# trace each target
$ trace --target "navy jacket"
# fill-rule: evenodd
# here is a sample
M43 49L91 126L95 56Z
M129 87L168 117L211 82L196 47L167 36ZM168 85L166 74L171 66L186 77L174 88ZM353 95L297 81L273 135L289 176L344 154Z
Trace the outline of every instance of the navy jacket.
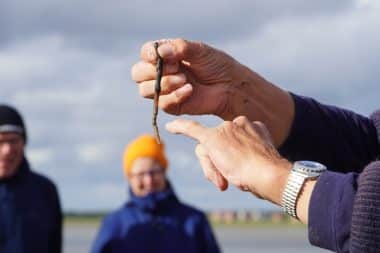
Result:
M201 212L180 202L179 202L169 184L168 188L165 192L154 193L142 198L136 196L130 191L131 200L119 209L109 215L104 219L92 249L92 253L115 253L140 252L145 253L156 252L169 253L173 252L190 253L216 253L220 252L216 241L205 215Z
M309 222L308 226L310 242L314 245L338 252L379 252L380 246L380 162L375 161L380 158L380 112L373 114L371 118L365 117L350 111L322 104L310 98L298 96L292 93L295 104L295 117L289 137L280 149L281 153L290 160L312 160L321 162L327 166L328 170L319 177L312 194L309 206Z
M31 171L25 158L16 174L12 178L4 180L0 180L0 253L61 253L61 238L62 216L57 191L55 185L45 177Z

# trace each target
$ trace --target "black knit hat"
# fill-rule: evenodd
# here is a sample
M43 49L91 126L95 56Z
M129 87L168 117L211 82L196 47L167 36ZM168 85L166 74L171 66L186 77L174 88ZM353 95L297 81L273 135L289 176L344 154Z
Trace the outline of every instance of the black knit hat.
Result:
M0 133L3 132L14 132L20 134L24 138L25 144L27 140L27 135L25 126L22 118L19 112L14 108L7 105L1 104L0 105Z

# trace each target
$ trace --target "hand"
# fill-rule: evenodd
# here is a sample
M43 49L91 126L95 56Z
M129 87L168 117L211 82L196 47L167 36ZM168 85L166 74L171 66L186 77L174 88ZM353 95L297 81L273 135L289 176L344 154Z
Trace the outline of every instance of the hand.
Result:
M200 42L193 42L180 39L175 39L171 40L163 40L159 41L160 45L158 49L159 54L164 60L164 74L161 83L162 89L160 99L160 107L167 112L175 115L184 114L210 114L221 115L229 106L229 90L236 81L239 74L242 75L242 66L230 56L220 51ZM132 77L139 85L140 94L144 97L148 98L152 98L154 94L154 84L156 76L155 64L157 56L153 46L153 42L149 42L142 46L141 53L142 61L135 64L132 69Z
M232 120L240 115L244 115L251 121L260 121L266 124L271 133L276 146L281 145L288 135L291 127L294 115L294 106L291 95L272 84L225 53L200 42L194 42L181 39L159 40L158 52L164 61L163 76L161 82L161 95L159 101L159 106L168 113L176 115L185 114L195 115L208 114L216 115L225 120ZM141 96L148 98L154 98L154 85L156 77L156 69L155 65L157 56L152 42L146 42L141 49L141 61L132 66L132 79L138 83Z
M194 121L179 119L167 124L167 128L170 132L178 134L183 134L192 138L196 139L199 143L196 148L196 153L206 177L220 189L223 190L227 189L228 183L232 183L242 190L251 192L260 198L268 200L276 204L280 205L283 190L287 180L292 164L288 161L280 156L273 144L269 133L265 125L260 122L255 122L251 123L246 117L240 116L235 119L231 122L227 121L215 128L207 128Z

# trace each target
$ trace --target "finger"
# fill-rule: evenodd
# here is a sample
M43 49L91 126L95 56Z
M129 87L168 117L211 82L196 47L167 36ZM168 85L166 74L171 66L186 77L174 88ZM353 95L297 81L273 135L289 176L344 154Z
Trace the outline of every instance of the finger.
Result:
M228 183L227 181L217 169L209 158L208 153L204 147L200 144L199 143L196 147L195 152L197 156L203 170L203 172L206 178L213 183L222 191L226 190L228 187Z
M161 88L160 95L166 95L174 91L175 90L180 88L185 85L186 81L186 76L182 73L178 73L180 74L172 75L167 75L162 77L161 82ZM151 81L146 81L139 84L139 89L140 95L146 98L150 98L154 97L156 80L149 80Z
M194 84L190 82L179 88L164 96L160 96L160 107L166 112L175 115L185 114L196 115L209 114L216 111L223 106L219 101L219 99L212 99L215 98L220 98L221 101L224 95L225 97L225 90L220 86L216 86L211 88L206 85L202 85Z
M208 47L207 45L201 42L184 40L185 39L174 39L167 43L163 43L159 48L159 54L166 59L168 59L180 61L185 60L185 61L189 60L193 60L198 57L206 55Z
M168 61L172 61L193 60L198 57L202 57L208 53L211 48L205 44L201 43L202 42L189 41L182 39L164 39L156 41L159 43L158 51L160 55L164 60ZM156 62L157 56L154 46L154 40L149 42L145 43L142 47L140 55L143 60L150 62Z
M254 136L265 138L267 137L266 134L262 128L264 127L265 129L265 125L263 123L258 121L254 122L249 121L249 119L245 116L237 116L233 121L233 123L237 125L246 130L246 132Z
M249 130L247 129L252 128L251 124L252 124L248 119L246 116L239 116L234 119L233 118L233 123L238 126L246 130Z
M234 120L233 118L233 123L238 124L236 125L242 126L248 123L251 123L247 118L246 116L240 116L236 117Z
M169 94L160 96L159 105L164 111L171 114L176 115L182 114L182 105L183 107L185 101L193 94L193 87L192 85L187 83L178 89L177 89L170 93Z
M139 83L142 82L150 80L155 80L157 76L157 70L155 65L151 63L140 61L132 66L131 73L132 78L134 81ZM179 70L179 65L178 61L173 63L167 63L163 64L163 75L166 76L164 75L176 74Z
M270 142L271 142L272 145L274 145L273 142L273 140L270 133L265 124L259 121L254 121L253 123L252 121L252 126L260 136L261 137L266 140Z
M209 129L203 126L197 122L195 121L184 119L178 119L173 121L166 124L166 128L169 132L177 134L181 134L187 136L196 140L201 143L205 141L206 139L207 134L209 131Z
M160 55L163 59L168 58L173 54L175 49L171 47L164 48L164 50L160 49L161 45L172 45L172 43L173 39L161 39L159 40L153 41L149 41L144 44L141 49L140 54L141 59L142 59L149 62L154 63L156 62L158 57L154 45L157 42L159 44L159 48L157 50L158 50Z

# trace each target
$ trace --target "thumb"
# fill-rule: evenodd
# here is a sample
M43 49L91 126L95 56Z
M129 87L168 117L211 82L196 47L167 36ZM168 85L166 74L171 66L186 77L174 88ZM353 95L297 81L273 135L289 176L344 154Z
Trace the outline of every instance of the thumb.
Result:
M162 52L162 57L167 57L167 59L172 59L178 61L184 60L185 61L194 61L207 55L211 48L207 45L201 42L197 41L192 41L181 39L175 39L170 41L170 43L166 43L160 46L159 50L160 56Z

